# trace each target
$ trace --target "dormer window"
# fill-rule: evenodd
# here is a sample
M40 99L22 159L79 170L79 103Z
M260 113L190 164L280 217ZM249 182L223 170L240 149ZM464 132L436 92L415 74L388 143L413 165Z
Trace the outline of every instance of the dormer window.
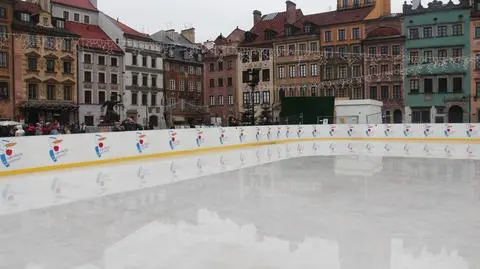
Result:
M288 36L292 36L293 34L293 28L291 26L287 26L289 27L286 27L285 31L285 35Z
M31 20L31 15L27 13L21 13L20 16L21 21L28 22L32 21Z
M276 33L274 31L270 30L266 30L265 33L265 39L267 40L271 40L275 38L276 37Z
M308 23L304 25L304 33L308 34L312 33L312 25L309 23Z

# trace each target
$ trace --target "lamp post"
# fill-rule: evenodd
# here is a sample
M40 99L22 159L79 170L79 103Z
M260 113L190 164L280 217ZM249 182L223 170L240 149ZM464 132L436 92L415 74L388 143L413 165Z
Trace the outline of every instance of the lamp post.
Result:
M255 95L254 97L255 92L255 88L259 83L259 77L260 69L256 68L249 70L249 77L248 84L251 88L251 94L252 116L251 123L253 127L255 124Z

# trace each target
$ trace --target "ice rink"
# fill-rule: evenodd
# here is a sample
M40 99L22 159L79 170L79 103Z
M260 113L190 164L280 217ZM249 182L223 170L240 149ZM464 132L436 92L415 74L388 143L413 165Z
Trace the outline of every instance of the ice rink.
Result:
M298 142L206 154L173 159L160 159L122 164L0 178L0 269L124 269L259 268L390 269L480 269L480 163L477 150L468 145L420 144L345 142Z

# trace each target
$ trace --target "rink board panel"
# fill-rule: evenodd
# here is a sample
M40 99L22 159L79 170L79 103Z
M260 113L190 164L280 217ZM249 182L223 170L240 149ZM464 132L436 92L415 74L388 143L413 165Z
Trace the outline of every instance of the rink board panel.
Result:
M0 145L0 176L7 176L54 170L116 163L155 158L162 158L238 149L284 143L314 141L375 141L394 142L450 143L471 144L480 144L480 125L474 124L408 124L390 125L382 124L380 125L303 125L269 126L163 130L132 132L106 133L24 137L2 138ZM475 153L477 148L468 148Z

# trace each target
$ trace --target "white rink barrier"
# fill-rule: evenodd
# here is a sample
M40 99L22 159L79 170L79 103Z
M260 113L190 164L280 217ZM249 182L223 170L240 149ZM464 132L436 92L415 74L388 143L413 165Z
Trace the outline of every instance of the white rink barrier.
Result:
M328 140L347 140L406 141L450 142L472 144L480 143L480 125L474 124L417 124L385 125L310 125L264 126L218 128L165 130L133 132L105 133L51 136L1 138L0 149L0 176L5 176L65 168L80 167L140 159L171 156L218 150L224 150L263 145L299 141Z
M290 143L267 145L260 147L251 147L234 150L167 159L149 160L113 166L97 166L86 169L76 169L56 171L49 173L28 174L0 180L0 216L65 204L69 204L79 201L126 193L142 192L141 196L129 194L129 198L118 196L119 203L140 203L145 204L164 201L168 195L168 187L181 184L186 192L193 192L204 187L196 178L257 166L259 174L265 168L260 165L296 158L317 156L329 157L334 156L335 173L356 176L371 176L382 170L383 158L388 157L431 158L441 158L455 160L480 160L480 144L451 144L422 142L370 141L301 141ZM462 170L457 172L460 179L477 179L480 171ZM298 177L298 184L302 185L303 178ZM256 184L249 184L253 189ZM110 201L116 202L114 197Z

